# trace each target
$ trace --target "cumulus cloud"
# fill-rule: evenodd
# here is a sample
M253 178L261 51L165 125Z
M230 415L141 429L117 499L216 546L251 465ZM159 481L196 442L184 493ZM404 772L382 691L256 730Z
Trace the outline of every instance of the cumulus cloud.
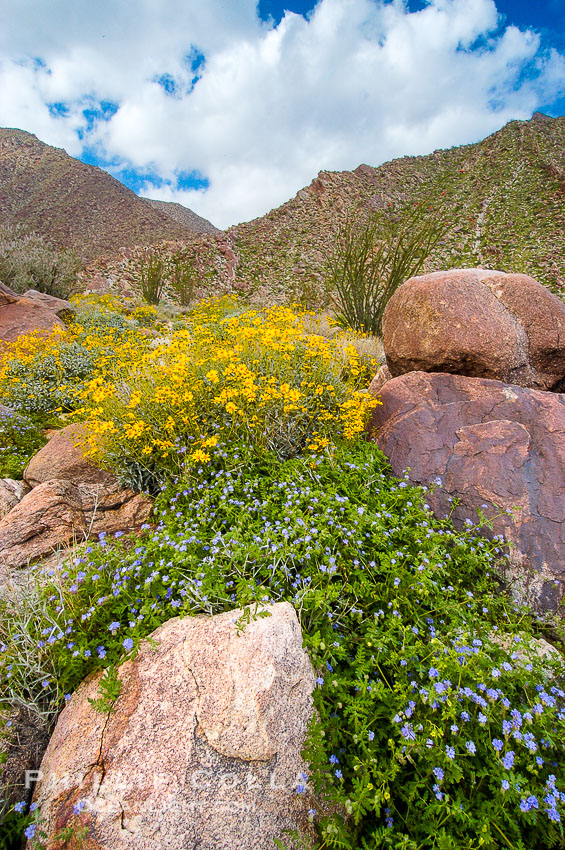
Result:
M48 21L42 11L44 0L21 0L0 25L0 125L21 127L77 156L86 149L118 175L124 166L155 176L140 191L150 197L182 202L221 227L262 214L288 199L322 169L353 168L361 162L377 165L390 158L478 140L513 118L528 118L539 105L565 93L565 58L557 52L545 50L535 32L501 26L494 0L431 0L421 11L410 12L403 0L320 0L307 18L287 12L277 26L258 19L255 0L144 0L134 7L126 0L104 0L95 5L85 0L51 0ZM193 173L206 180L195 183L185 176Z

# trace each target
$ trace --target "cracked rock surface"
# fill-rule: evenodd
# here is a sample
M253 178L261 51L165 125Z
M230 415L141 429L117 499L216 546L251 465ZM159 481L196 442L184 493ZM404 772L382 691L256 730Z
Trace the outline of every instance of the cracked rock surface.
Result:
M97 697L99 676L87 678L61 713L41 766L43 777L36 794L48 836L70 824L88 828L84 847L118 850L225 850L272 850L274 837L288 841L285 830L299 829L304 836L312 835L306 812L314 805L309 793L295 793L307 767L300 754L312 712L313 670L302 645L302 637L296 614L288 602L263 608L271 615L250 621L238 634L237 621L243 611L238 610L211 617L200 616L169 620L142 643L136 659L126 661L118 670L123 689L112 714L97 714L87 700ZM79 815L72 812L80 800L84 808Z
M388 368L394 377L412 371L441 372L493 379L536 389L561 391L565 376L565 304L540 283L525 274L511 274L483 269L454 269L415 277L405 282L390 299L383 316L383 340Z
M440 517L453 511L453 520L460 526L468 519L477 522L477 508L493 519L493 534L503 534L512 546L505 576L516 596L543 610L556 610L562 601L565 581L565 395L534 390L486 379L417 371L388 380L379 392L382 405L375 409L372 425L375 441L387 456L396 475L401 475L408 469L411 481L427 485L439 476L442 486L425 496L434 511ZM454 510L449 497L460 499Z

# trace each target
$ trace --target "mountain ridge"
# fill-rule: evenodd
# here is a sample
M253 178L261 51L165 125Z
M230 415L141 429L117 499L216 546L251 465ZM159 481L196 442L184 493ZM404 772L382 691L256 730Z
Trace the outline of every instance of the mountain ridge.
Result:
M425 269L461 266L482 266L507 271L526 271L557 290L565 288L565 117L539 116L529 121L512 121L480 142L449 149L441 149L424 156L396 158L378 167L362 164L352 171L333 172L321 171L313 181L284 204L261 218L227 229L226 234L238 259L237 270L241 284L262 289L267 285L264 268L268 266L269 286L281 290L320 285L324 266L340 227L355 211L360 219L388 209L432 201L437 209L441 203L451 224L446 238L433 253Z
M18 129L0 128L0 224L21 224L33 230L60 247L72 248L85 260L91 260L98 256L117 253L120 247L155 243L169 239L180 239L193 233L195 229L147 199L142 199L105 171L68 155L64 150L44 144L35 135Z

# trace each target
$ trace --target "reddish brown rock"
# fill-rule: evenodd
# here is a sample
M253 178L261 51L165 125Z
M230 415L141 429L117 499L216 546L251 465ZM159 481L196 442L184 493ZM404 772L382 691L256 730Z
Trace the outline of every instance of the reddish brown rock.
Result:
M23 476L25 481L33 487L54 479L67 479L76 484L83 483L111 487L116 481L115 476L107 470L101 469L84 456L85 432L84 427L79 424L73 424L53 433L46 445L30 459Z
M66 826L86 827L85 847L115 850L271 850L277 838L290 848L297 847L284 831L298 829L305 837L314 838L307 814L309 807L319 808L309 792L296 794L297 784L308 784L301 774L308 770L301 753L311 715L315 674L303 646L300 625L290 603L280 603L264 609L271 616L257 617L238 630L237 622L244 611L237 610L212 617L203 616L169 620L141 644L136 660L128 660L117 670L123 689L110 715L96 713L89 700L98 697L99 675L86 679L61 714L41 766L43 777L36 796L47 837ZM77 817L72 811L78 803L83 810Z
M0 518L6 515L23 497L30 489L28 485L24 482L11 479L0 479Z
M48 334L56 327L64 328L64 324L52 310L48 309L32 300L21 297L16 302L0 303L0 342L13 342L20 336L36 332Z
M11 290L0 281L0 307L9 304L16 303L20 296Z
M523 274L510 274L482 269L455 269L412 278L402 285L389 301L383 317L383 340L388 366L393 377L412 371L443 372L496 379L509 383L540 389L558 389L565 376L565 304L537 281Z
M122 488L115 481L111 487L88 483L74 483L68 480L53 480L37 485L5 516L0 521L0 566L5 569L21 567L75 541L81 542L91 534L108 533L136 530L149 518L152 503L144 496Z
M427 498L435 513L441 517L451 511L450 497L461 499L453 514L454 521L460 525L466 520L477 521L477 509L486 504L485 514L493 519L494 533L503 535L513 546L506 575L517 596L543 609L556 610L563 596L565 573L565 396L502 384L497 381L434 373L412 372L387 382L379 394L383 404L375 409L372 425L375 440L390 460L394 473L399 475L408 470L412 481L427 485L439 476L442 484Z
M72 317L75 313L75 309L69 301L31 289L25 292L23 296L25 299L30 300L39 305L55 313L60 318L64 320Z
M387 365L385 364L379 368L368 389L370 394L374 396L377 396L386 382L392 378L390 371Z

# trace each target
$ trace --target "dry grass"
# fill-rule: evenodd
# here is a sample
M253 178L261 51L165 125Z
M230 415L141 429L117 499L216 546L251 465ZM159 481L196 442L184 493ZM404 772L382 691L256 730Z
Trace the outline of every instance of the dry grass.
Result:
M375 336L360 333L350 329L346 330L335 325L332 317L329 313L310 314L305 319L305 326L308 331L332 340L342 348L352 345L355 349L363 365L371 366L375 365L375 372L385 360L385 355L382 340Z

